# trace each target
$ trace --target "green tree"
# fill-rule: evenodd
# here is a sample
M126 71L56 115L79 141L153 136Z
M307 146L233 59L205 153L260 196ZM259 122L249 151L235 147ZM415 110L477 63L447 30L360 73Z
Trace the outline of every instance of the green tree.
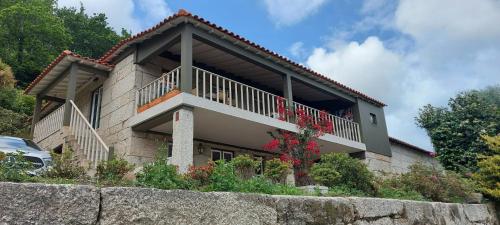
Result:
M73 42L69 46L70 50L89 57L98 58L120 40L131 35L123 29L121 35L117 34L109 25L105 14L101 13L90 16L85 13L85 9L82 3L79 10L73 7L69 8L63 7L65 8L56 9L56 15L63 20L64 24L72 38Z
M15 81L14 75L10 66L6 64L0 59L0 88L9 87L14 87L16 80Z
M500 200L500 135L497 135L493 137L487 136L483 136L484 141L488 144L489 148L495 153L490 156L484 156L480 157L480 161L478 163L479 171L473 175L474 180L476 180L479 185L480 190L486 195L495 199Z
M71 37L64 26L63 21L54 14L55 4L55 0L9 0L0 2L0 42L2 46L0 49L0 58L3 58L7 64L11 65L20 86L25 86L52 60L71 43Z
M416 119L418 125L426 130L431 139L438 156L437 157L442 164L446 169L461 172L473 172L477 170L477 162L478 154L490 155L491 151L481 138L481 135L495 135L500 132L500 114L498 102L500 97L493 95L500 90L500 86L494 86L480 91L474 90L461 93L449 100L448 107L435 107L431 105L427 105L420 109L418 117Z

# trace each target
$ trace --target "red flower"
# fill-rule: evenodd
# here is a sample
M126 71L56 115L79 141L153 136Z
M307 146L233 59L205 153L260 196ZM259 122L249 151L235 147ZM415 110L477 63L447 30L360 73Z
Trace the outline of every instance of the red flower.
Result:
M263 146L264 149L268 151L272 151L277 149L279 147L280 143L281 142L277 139L274 139L272 140Z

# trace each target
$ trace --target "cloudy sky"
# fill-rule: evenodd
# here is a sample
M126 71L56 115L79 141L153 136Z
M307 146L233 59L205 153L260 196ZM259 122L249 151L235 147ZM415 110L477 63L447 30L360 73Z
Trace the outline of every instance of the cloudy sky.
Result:
M122 27L135 33L149 27L181 8L203 17L251 40L382 101L388 105L385 110L390 135L428 149L433 149L424 131L416 126L414 120L419 108L426 104L445 105L448 99L463 90L476 89L500 83L500 1L496 0L291 0L226 1L206 0L188 0L176 1L154 0L59 0L59 6L78 6L81 1L89 12L105 12L112 27L119 31Z

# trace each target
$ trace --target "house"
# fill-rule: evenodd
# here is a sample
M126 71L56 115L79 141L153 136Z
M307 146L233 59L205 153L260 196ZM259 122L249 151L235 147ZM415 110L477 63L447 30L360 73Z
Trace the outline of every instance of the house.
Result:
M47 149L61 149L63 145L72 147L83 161L94 166L101 160L106 160L113 152L138 165L152 161L160 146L168 148L169 162L178 166L181 172L187 172L189 165L203 165L209 161L221 159L230 160L238 154L250 154L259 159L274 157L272 153L264 151L262 147L270 138L266 132L278 129L297 131L294 119L289 117L282 119L278 109L280 103L292 110L302 110L317 120L321 111L327 112L327 118L333 122L333 131L320 137L321 153L334 152L345 152L365 160L375 169L391 170L391 162L397 161L387 131L384 113L385 104L377 100L328 78L186 11L181 10L152 28L120 42L99 59L90 59L68 51L63 52L28 86L25 93L36 96L36 104L33 119L33 137L35 142Z

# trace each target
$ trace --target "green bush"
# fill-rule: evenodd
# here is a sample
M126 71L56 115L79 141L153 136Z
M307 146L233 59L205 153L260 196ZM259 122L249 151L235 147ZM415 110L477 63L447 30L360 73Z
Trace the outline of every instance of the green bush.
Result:
M233 164L225 162L224 160L219 160L215 162L215 166L213 172L209 178L210 182L208 190L213 191L236 191L236 185L239 180L235 173Z
M239 192L250 193L261 193L265 194L284 195L299 195L303 194L302 190L292 186L285 185L279 184L275 184L269 180L261 176L257 176L250 179L243 181L237 183L235 191Z
M345 197L354 196L361 197L365 197L370 196L365 193L364 192L354 188L349 187L342 185L338 186L334 186L330 188L329 189L327 195L327 196L336 197Z
M279 159L272 159L266 162L266 166L264 172L264 176L270 180L274 183L279 184L285 184L287 175L289 174L289 169L290 171L291 165L288 163L284 162Z
M99 183L105 185L110 185L123 184L125 175L134 169L134 165L131 164L127 161L121 157L113 156L112 160L104 161L100 161L97 167L96 177Z
M73 156L73 152L72 149L67 148L60 154L54 153L56 152L51 152L52 160L53 160L53 164L52 168L42 175L45 177L50 178L75 179L81 179L79 180L87 179L86 172L85 168L79 165L79 162L77 158Z
M374 194L374 187L373 185L374 177L373 173L369 171L364 163L357 159L351 157L347 154L343 153L329 153L321 156L320 162L312 166L310 175L318 183L332 188L338 186L342 186L346 188L359 190L367 194Z
M244 179L242 180L247 180L251 178L255 175L255 172L260 163L252 158L250 155L244 154L245 155L240 155L234 158L231 162L233 165L235 169L235 171L239 178Z
M28 171L33 168L30 162L26 161L22 152L18 152L16 153L10 153L4 154L0 156L0 181L18 182L22 182L31 181L31 177L29 176Z
M474 186L470 181L451 171L443 171L434 167L426 166L419 163L410 166L410 172L404 174L398 175L379 182L378 189L378 195L381 197L386 197L397 198L399 194L401 198L410 199L421 200L425 199L434 201L449 202L463 202L466 197L474 190ZM419 193L422 197L421 199L416 193Z
M136 174L137 183L141 186L148 187L163 189L189 189L189 184L182 176L178 174L177 168L176 166L167 164L167 162L163 160L156 160L155 162L145 165L142 171Z

